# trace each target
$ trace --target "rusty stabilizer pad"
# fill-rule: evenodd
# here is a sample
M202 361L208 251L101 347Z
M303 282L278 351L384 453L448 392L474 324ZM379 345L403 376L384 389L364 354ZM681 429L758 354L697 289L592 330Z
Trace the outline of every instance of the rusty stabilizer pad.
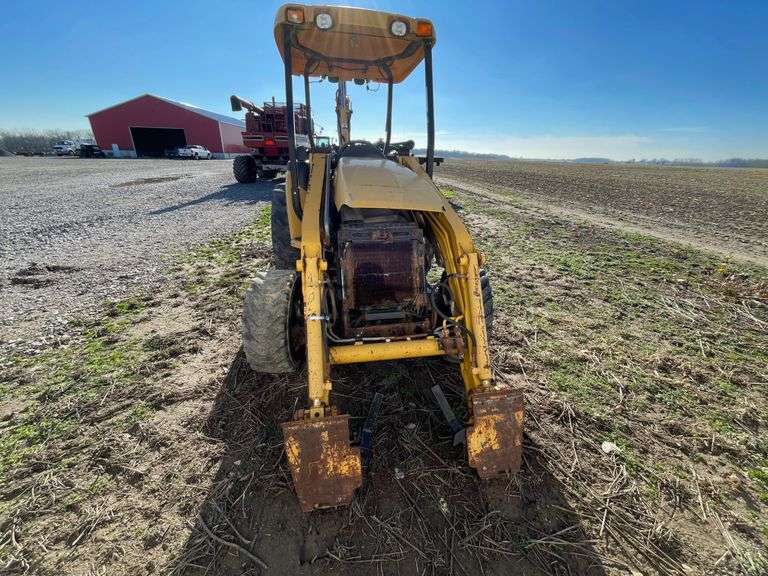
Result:
M295 488L302 510L308 512L318 508L341 506L350 504L355 490L362 485L361 461L359 448L350 447L348 415L341 415L312 419L303 419L282 423L285 450Z
M514 389L505 389L483 392L474 392L471 397L473 425L467 429L467 448L469 465L475 468L480 478L491 478L506 472L517 472L521 467L524 412L522 391Z

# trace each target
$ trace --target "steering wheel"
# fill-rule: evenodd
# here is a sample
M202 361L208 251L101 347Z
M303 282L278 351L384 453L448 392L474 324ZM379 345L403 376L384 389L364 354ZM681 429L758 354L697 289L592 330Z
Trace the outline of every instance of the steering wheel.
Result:
M380 148L370 142L363 140L350 140L340 148L338 156L373 157L382 158L383 154Z
M415 146L415 142L412 140L407 140L407 141L392 143L389 144L389 152L395 151L398 155L403 155L407 156L411 154L411 152Z

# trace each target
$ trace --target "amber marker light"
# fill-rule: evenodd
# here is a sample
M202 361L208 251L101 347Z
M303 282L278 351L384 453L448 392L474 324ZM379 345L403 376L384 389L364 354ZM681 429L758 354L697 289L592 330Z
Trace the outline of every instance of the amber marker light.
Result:
M304 11L302 8L292 7L288 7L285 12L285 16L287 21L294 24L301 24L305 22Z
M429 37L433 35L433 30L432 23L428 21L417 21L416 28L416 35L422 37Z

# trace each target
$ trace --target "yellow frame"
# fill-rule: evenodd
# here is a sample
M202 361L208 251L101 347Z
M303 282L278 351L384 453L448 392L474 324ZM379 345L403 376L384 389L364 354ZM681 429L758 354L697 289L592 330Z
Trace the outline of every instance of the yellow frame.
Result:
M322 305L324 294L324 284L328 263L324 260L321 234L322 194L328 154L314 153L310 156L310 176L307 190L302 190L303 216L301 220L294 212L290 196L290 182L286 182L286 202L293 241L300 247L300 258L296 263L296 269L301 273L304 304L309 407L302 413L310 419L330 415L331 365L442 355L446 353L435 338L338 346L328 346L324 335ZM443 212L420 212L434 235L447 272L459 315L475 338L468 340L461 371L467 394L490 387L492 380L479 271L483 258L476 250L467 228L448 202L443 199ZM416 158L404 157L400 163L414 171L423 171Z
M348 503L362 482L359 449L347 445L348 416L338 415L331 403L331 365L444 355L453 344L435 337L335 345L326 340L323 311L324 293L329 262L325 262L322 232L323 207L325 200L360 208L394 208L413 212L417 221L429 229L446 272L454 300L453 318L471 333L464 347L461 371L472 421L467 430L468 460L482 478L519 468L522 450L522 397L519 392L494 390L490 364L480 272L484 257L478 252L464 223L442 195L416 157L399 157L400 168L389 163L373 167L361 161L341 164L328 199L323 194L329 159L328 153L314 152L309 157L310 175L305 189L298 187L302 217L294 210L290 172L287 176L285 191L291 244L301 251L295 269L301 274L306 342L308 408L297 411L293 422L282 424L291 471L303 510ZM274 29L278 48L286 63L286 88L291 95L291 73L308 76L327 75L341 80L370 80L389 83L388 122L390 117L392 84L403 81L424 58L426 63L429 133L433 136L431 50L436 38L431 21L380 12L335 6L305 6L290 4L279 9ZM400 19L407 24L403 35L396 35L392 23ZM330 16L322 30L313 20L320 12ZM371 184L395 180L397 186Z

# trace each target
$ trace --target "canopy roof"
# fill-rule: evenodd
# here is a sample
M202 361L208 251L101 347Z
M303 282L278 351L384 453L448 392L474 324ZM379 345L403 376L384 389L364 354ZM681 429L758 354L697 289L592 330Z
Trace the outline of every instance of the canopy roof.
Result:
M435 43L436 37L430 20L410 18L402 15L365 9L336 6L311 6L296 4L286 4L279 9L276 15L274 33L278 49L283 59L285 54L283 24L291 29L292 69L295 75L321 76L325 75L345 80L363 79L380 82L391 82L398 83L404 80L423 59L425 42ZM315 19L318 14L330 14L333 26L325 30L318 27ZM390 31L393 21L403 21L408 29L404 36L396 36ZM289 20L288 11L297 9L303 10L303 23L296 23Z

